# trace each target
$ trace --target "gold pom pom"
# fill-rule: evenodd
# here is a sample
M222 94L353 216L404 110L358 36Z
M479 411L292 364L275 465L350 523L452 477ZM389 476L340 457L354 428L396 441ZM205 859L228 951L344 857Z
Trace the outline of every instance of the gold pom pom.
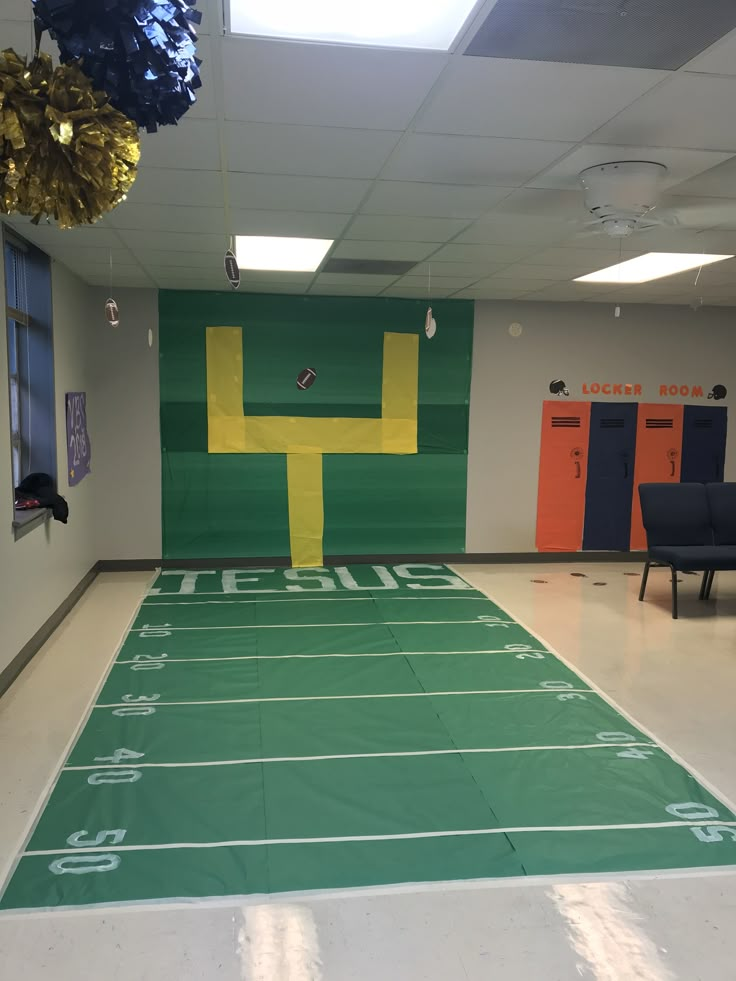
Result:
M77 63L53 67L49 55L42 54L28 63L9 48L0 53L0 211L30 215L36 224L44 214L55 219L61 229L92 223L121 203L134 181L140 154L140 142L136 124L110 105L105 93L94 90Z

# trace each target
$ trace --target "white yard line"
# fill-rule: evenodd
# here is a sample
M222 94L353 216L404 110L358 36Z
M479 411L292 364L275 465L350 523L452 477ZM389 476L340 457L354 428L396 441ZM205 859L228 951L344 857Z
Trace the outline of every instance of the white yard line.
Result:
M148 763L132 763L128 761L115 764L77 765L63 767L65 771L94 771L118 769L162 768L186 768L232 766L273 763L312 762L340 760L455 755L561 751L583 750L612 748L627 749L638 747L649 747L658 748L655 743L643 742L609 743L598 742L593 744L568 745L522 746L486 748L427 750L323 755L251 758L231 760L188 762Z
M503 649L491 649L487 650L455 651L417 651L407 652L401 651L370 653L299 654L277 655L254 655L223 657L193 658L166 658L163 663L169 664L176 663L219 662L224 661L309 659L336 658L392 657L394 656L403 657L449 655L451 656L467 654L473 655L496 654L516 655L520 652ZM117 660L115 665L128 665L154 662L143 662L132 660ZM548 654L547 650L531 650L521 652L526 654Z
M586 688L576 689L536 689L529 689L450 691L423 691L403 693L304 696L210 700L174 701L158 701L147 706L126 702L100 704L94 705L95 709L106 709L156 707L198 706L276 702L291 702L341 700L354 700L457 696L457 697L482 695L534 693L559 696L561 694L578 693L593 694L598 697L598 693Z
M679 821L571 826L526 826L408 833L402 834L368 835L303 838L247 839L212 842L189 842L152 844L79 847L54 850L50 849L26 851L23 857L91 854L113 852L149 851L293 845L327 844L334 843L390 841L536 833L571 833L594 831L641 830L652 829L706 827L714 822L710 821ZM721 821L718 826L736 827L736 821Z
M244 630L249 629L298 629L336 627L402 626L407 625L437 625L460 624L474 624L484 626L502 624L517 625L516 620L501 620L485 621L474 619L472 620L388 621L379 621L347 623L287 624L216 625L210 626L191 626L177 627L169 625L153 625L130 629L130 633L152 634L157 637L166 632L166 634L176 631Z

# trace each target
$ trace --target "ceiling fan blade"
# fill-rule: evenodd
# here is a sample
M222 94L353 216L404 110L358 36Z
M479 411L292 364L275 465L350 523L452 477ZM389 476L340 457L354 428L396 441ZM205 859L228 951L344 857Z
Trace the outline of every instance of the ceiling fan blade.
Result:
M697 205L679 207L669 207L657 212L657 218L666 224L688 228L709 228L723 226L736 226L736 201L727 204Z

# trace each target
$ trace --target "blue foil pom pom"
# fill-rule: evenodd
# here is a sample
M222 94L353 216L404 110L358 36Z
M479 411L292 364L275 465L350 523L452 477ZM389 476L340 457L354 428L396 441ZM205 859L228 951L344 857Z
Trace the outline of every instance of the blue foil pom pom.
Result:
M200 61L196 56L196 24L201 23L201 14L184 0L32 0L37 30L46 30L58 44L62 62L80 59L82 68L95 87L106 92L113 106L150 132L155 132L159 125L175 124L196 100L196 91L201 85L199 69Z

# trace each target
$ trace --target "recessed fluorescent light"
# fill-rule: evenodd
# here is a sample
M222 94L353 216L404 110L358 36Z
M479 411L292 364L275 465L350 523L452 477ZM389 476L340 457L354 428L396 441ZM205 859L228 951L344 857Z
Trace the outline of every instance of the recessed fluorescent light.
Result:
M318 268L334 240L303 238L248 236L236 236L236 255L239 268L253 270L312 272Z
M574 282L609 283L636 284L647 282L735 257L730 255L669 253L652 252L577 278Z
M268 0L229 0L229 29L233 33L291 39L374 46L440 50L448 50L476 5L477 0L341 0Z

